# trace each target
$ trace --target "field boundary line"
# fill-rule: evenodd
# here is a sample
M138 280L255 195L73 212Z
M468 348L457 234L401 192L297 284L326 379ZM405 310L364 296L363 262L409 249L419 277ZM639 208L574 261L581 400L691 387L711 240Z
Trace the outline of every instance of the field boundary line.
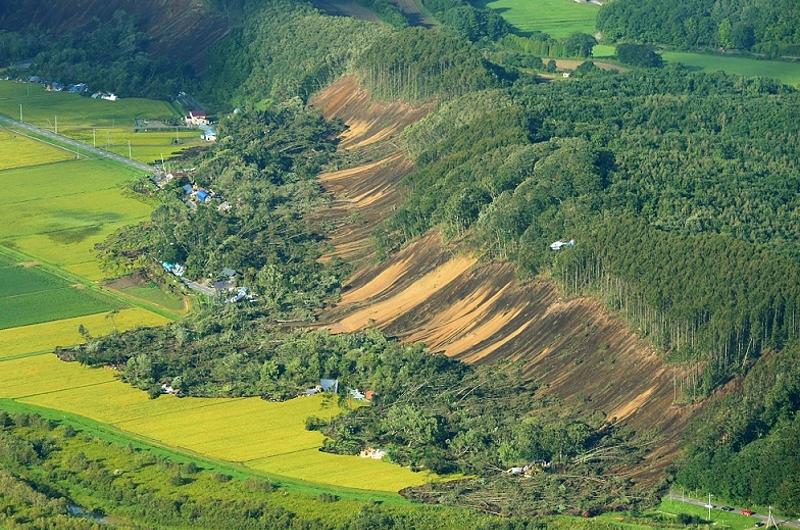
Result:
M25 358L39 356L48 354L53 353L52 350L44 350L40 351L15 354L7 356L0 356L0 363L4 362L9 361L17 360ZM15 328L5 328L8 329L17 329ZM26 327L24 326L18 326L21 327Z
M43 269L58 277L76 284L80 284L93 291L109 297L113 300L157 314L173 322L182 318L179 314L157 305L130 297L119 291L108 289L96 282L69 272L50 262L5 246L0 241L0 255L4 255L11 258L16 261L37 261Z
M370 500L380 499L388 503L397 504L406 504L411 502L394 492L353 488L317 483L273 473L253 469L236 462L213 458L185 448L178 448L146 436L120 429L112 425L103 423L81 415L7 398L0 398L0 410L15 412L21 411L38 414L44 417L66 423L117 444L127 444L165 454L176 460L185 462L192 461L198 462L211 469L225 472L240 477L256 477L276 482L281 487L308 495L318 495L325 492L333 492L345 497Z

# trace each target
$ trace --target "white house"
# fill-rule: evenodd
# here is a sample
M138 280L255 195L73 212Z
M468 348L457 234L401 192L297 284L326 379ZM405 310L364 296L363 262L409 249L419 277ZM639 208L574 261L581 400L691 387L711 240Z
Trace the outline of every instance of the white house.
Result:
M196 126L209 125L210 121L207 116L206 112L201 110L192 110L185 118L186 126Z
M566 241L558 240L550 244L550 249L554 251L559 251L566 248L571 248L575 246L575 239L570 239L572 240Z

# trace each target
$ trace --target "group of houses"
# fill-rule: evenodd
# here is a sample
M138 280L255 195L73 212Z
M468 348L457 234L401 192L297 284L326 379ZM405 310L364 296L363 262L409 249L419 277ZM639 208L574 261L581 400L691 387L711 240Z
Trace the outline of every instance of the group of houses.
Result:
M217 132L206 112L206 111L200 108L194 108L185 116L184 120L187 127L197 127L202 131L201 138L206 141L211 142L215 142L217 139Z
M302 394L304 396L312 396L321 393L328 393L339 394L339 383L338 379L330 379L322 378L318 384L305 390ZM366 390L362 391L356 388L347 388L347 395L352 399L359 401L372 401L376 394L373 390Z
M224 268L216 279L211 279L203 281L195 281L185 277L186 269L183 264L164 261L160 264L166 272L173 275L189 289L213 298L221 298L224 303L229 304L244 302L252 302L257 300L257 296L247 287L238 285L238 272L229 268Z
M90 91L90 87L85 83L80 83L65 85L57 81L48 80L39 76L30 76L26 82L43 85L47 91L56 92L65 92L82 95L88 95ZM104 91L91 93L91 99L102 99L108 101L116 101L120 98L116 94Z

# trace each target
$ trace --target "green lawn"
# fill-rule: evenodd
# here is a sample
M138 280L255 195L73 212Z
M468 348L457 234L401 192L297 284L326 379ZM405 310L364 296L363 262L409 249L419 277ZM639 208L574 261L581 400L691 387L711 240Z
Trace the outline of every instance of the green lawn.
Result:
M751 77L765 77L774 78L791 85L800 85L800 62L791 62L768 60L764 60L742 57L714 55L689 52L682 52L667 51L660 53L667 62L677 62L706 71L721 71Z
M596 33L595 22L600 7L594 4L584 3L577 3L573 0L490 0L483 3L486 7L499 10L504 18L511 24L523 32L542 31L556 38L565 37L577 32L592 34Z

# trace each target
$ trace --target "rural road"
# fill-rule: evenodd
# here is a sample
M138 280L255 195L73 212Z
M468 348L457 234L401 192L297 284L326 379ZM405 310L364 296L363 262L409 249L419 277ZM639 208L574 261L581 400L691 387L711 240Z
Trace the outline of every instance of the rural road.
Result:
M156 168L111 152L96 148L88 144L60 135L48 130L44 129L0 115L0 125L25 130L38 136L48 138L60 144L70 146L85 152L91 153L99 157L109 159L133 168L139 170L152 174L157 172Z
M670 500L684 503L705 508L707 502L670 493L667 497ZM793 519L788 519L772 515L781 528L791 528L800 529L800 521ZM754 527L756 522L759 521L766 524L768 518L766 514L754 513L751 517L754 521ZM735 513L739 513L745 507L736 507L732 505L728 505L734 508ZM714 505L712 509L712 519L715 511L720 512L718 505Z

